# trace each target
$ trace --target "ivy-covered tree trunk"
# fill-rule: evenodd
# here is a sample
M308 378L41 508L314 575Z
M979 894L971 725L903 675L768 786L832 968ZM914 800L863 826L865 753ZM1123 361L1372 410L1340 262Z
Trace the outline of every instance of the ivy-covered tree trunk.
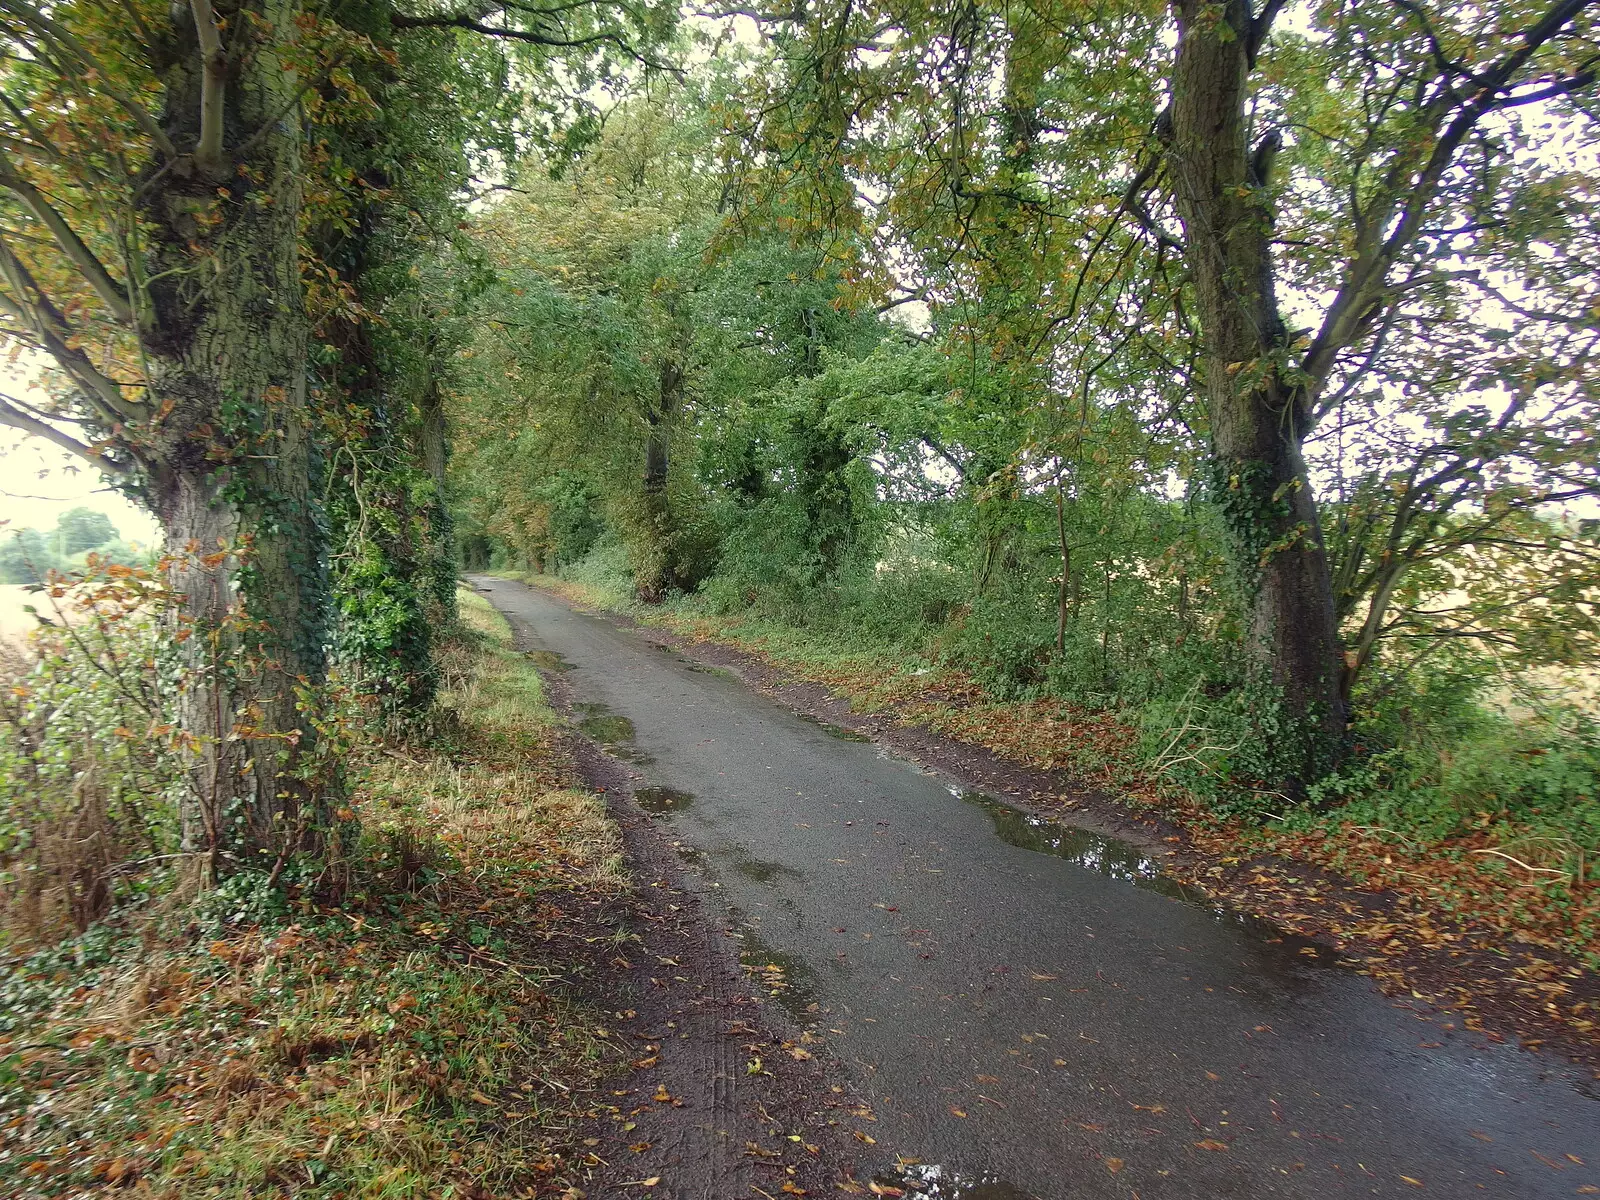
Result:
M312 844L323 822L302 767L315 734L301 706L301 689L323 683L326 600L324 528L312 483L316 459L307 412L307 324L299 266L301 171L298 80L284 53L295 36L298 0L253 0L216 6L217 27L229 31L226 50L214 30L198 30L188 6L175 7L162 70L167 99L162 124L175 145L198 147L172 166L153 168L145 185L146 215L157 233L148 270L152 311L145 339L152 399L164 415L146 452L151 503L164 529L170 584L185 597L181 610L179 709L191 760L182 803L183 844L210 876L250 865L278 866L295 850Z
M1307 779L1336 754L1347 719L1340 684L1342 661L1327 554L1302 452L1309 421L1307 395L1289 370L1288 335L1275 298L1269 185L1273 140L1251 148L1245 108L1258 34L1245 0L1231 0L1221 7L1183 0L1177 6L1180 35L1172 87L1169 169L1186 240L1201 332L1205 396L1210 413L1211 491L1225 518L1235 562L1251 606L1246 648L1306 736L1299 748L1284 746L1290 785Z

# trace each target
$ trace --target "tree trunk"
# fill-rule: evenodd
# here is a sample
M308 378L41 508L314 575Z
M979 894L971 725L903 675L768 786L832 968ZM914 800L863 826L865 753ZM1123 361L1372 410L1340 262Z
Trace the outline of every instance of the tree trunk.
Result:
M307 409L307 320L299 271L300 145L296 76L280 53L295 34L296 0L217 5L238 58L226 89L224 150L229 164L246 145L245 171L206 172L192 159L150 175L146 213L156 230L150 290L155 313L147 343L152 398L167 413L148 452L151 501L164 531L170 584L185 597L180 610L180 715L191 758L181 809L184 846L208 876L259 863L277 870L295 850L316 843L318 790L301 770L315 738L299 690L324 682L326 612L325 533L312 482L315 460ZM165 128L179 146L197 144L203 70L196 30L174 7L174 37L165 67Z
M430 361L427 380L419 404L421 421L420 438L422 464L433 485L433 493L425 507L430 585L430 606L441 625L453 624L457 616L455 596L456 581L454 528L447 502L448 424L442 389Z
M1055 501L1061 570L1057 599L1056 651L1058 659L1064 656L1066 631L1068 624L1069 596L1071 573L1071 549L1066 534L1064 488L1062 479L1058 474L1055 484Z
M1225 520L1236 566L1251 604L1247 652L1310 736L1288 783L1302 782L1327 765L1343 737L1346 717L1340 682L1342 662L1328 561L1301 446L1309 424L1305 393L1286 372L1289 339L1274 295L1269 165L1276 143L1265 139L1252 158L1245 110L1256 35L1245 0L1230 0L1220 12L1195 0L1181 0L1177 7L1180 35L1172 86L1170 166L1177 208L1185 228L1188 263L1196 292L1211 429L1212 488Z
M667 490L670 466L670 422L681 401L684 381L682 366L671 351L666 351L660 368L658 397L646 410L647 432L643 481L643 531L642 551L636 571L636 589L639 599L647 603L658 603L676 580L673 565L673 530Z

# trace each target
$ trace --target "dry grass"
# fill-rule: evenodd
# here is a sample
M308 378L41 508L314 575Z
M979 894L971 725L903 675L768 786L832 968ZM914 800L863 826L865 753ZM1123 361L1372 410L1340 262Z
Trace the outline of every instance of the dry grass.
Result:
M0 1194L73 1195L111 1184L162 1197L562 1196L586 1155L573 1130L610 1055L603 1022L574 985L589 961L573 915L626 890L619 839L596 796L575 789L531 665L510 649L508 633L477 596L463 595L463 615L475 633L450 649L446 666L454 719L430 746L369 747L354 798L364 827L353 898L339 911L238 887L208 897L180 929L126 920L21 966L0 984Z

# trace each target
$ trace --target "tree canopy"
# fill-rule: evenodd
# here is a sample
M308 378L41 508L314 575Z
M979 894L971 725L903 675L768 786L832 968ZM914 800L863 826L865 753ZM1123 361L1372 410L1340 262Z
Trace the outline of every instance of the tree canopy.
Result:
M676 598L811 623L824 611L963 665L1005 695L1042 694L1219 731L1206 773L1278 802L1327 804L1433 678L1471 678L1480 697L1544 669L1592 664L1596 645L1596 240L1595 5L1575 0L1476 8L1395 0L1287 4L843 3L693 13L618 0L572 5L365 0L324 12L289 0L37 4L0 0L6 43L0 140L0 306L38 388L0 401L0 418L79 455L158 512L166 534L165 581L183 601L171 630L194 675L193 778L236 777L244 824L224 839L195 782L189 840L249 857L329 835L333 778L309 778L324 679L356 679L396 722L427 714L436 678L430 638L449 622L455 561L612 572L644 603ZM275 752L252 756L215 718L221 694Z

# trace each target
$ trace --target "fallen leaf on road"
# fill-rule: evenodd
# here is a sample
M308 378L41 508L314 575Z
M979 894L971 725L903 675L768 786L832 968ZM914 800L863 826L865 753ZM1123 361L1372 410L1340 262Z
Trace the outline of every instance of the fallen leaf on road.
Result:
M1226 1143L1216 1139L1210 1138L1206 1138L1195 1142L1194 1145L1198 1148L1209 1151L1226 1151L1230 1148Z
M858 1140L867 1145L875 1145L877 1140L860 1131L853 1131L854 1137Z
M1470 1130L1470 1135L1476 1139L1485 1142L1492 1142L1494 1139L1485 1132L1477 1130Z
M1104 1160L1105 1166L1109 1172L1114 1174L1120 1172L1124 1166L1124 1160L1116 1157L1109 1157Z
M652 1099L659 1103L668 1103L672 1098L664 1084L659 1085L652 1097Z
M1400 1179L1408 1185L1419 1188L1424 1186L1421 1180L1401 1174Z
M961 1118L966 1118L968 1114L963 1110L953 1105L949 1106L949 1111L955 1116Z
M796 1060L804 1061L812 1059L812 1054L808 1051L800 1047L796 1047L789 1050L790 1056Z
M1213 1081L1219 1081L1221 1077L1217 1074L1208 1070L1205 1073L1208 1080Z
M869 1184L870 1191L875 1195L889 1197L902 1197L906 1194L903 1189L889 1185L880 1184L875 1181Z

